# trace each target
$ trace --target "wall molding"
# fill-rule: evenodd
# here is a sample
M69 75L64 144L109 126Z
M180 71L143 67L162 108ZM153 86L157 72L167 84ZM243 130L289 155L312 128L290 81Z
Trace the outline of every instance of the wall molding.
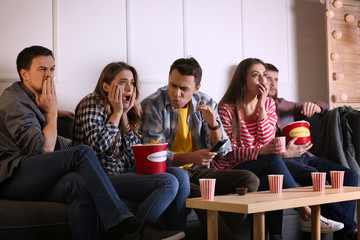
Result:
M53 53L57 60L56 61L56 65L55 76L54 78L56 82L60 82L59 79L60 79L59 74L59 51L58 30L58 0L52 0L52 43ZM14 82L19 81L19 78L17 74L1 74L0 77L0 83L10 82Z
M53 53L56 59L55 77L54 78L55 82L60 82L60 76L59 72L60 66L60 60L59 41L59 37L58 30L59 32L58 25L58 0L52 0L52 35Z

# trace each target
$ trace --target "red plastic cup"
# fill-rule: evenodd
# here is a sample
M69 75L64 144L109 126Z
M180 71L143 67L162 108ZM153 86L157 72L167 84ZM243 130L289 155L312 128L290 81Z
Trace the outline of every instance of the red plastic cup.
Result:
M282 147L281 151L282 153L286 151L286 137L284 136L280 137L276 137L277 140L280 140Z
M338 189L342 189L343 188L344 174L346 172L342 171L330 171L330 175L332 188Z
M275 193L279 194L282 193L283 179L283 175L279 174L275 174L277 175L268 175L268 176L269 183L270 193Z
M204 200L214 200L215 188L216 179L206 178L202 178L204 179L199 179L201 194L201 198Z
M313 191L320 192L324 192L325 190L326 172L312 172L311 174L313 186Z
M136 169L136 173L141 174L148 174L165 173L166 171L167 148L167 143L162 143L160 144L142 144L132 145L132 149L134 154Z

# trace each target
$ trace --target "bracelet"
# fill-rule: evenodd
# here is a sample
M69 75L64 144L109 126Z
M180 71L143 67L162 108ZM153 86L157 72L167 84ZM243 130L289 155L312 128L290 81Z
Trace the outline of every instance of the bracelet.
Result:
M211 127L208 123L208 127L209 129L214 131L215 130L219 129L220 127L220 122L217 120L216 120L218 124L217 126L213 127Z

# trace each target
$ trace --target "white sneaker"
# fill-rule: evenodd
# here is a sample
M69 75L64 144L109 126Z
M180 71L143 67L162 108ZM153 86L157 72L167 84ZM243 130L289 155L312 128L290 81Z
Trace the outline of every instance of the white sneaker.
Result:
M321 233L326 233L335 232L340 230L344 228L344 224L340 222L334 221L326 218L322 216L320 216ZM305 222L304 220L300 218L300 226L302 231L307 232L311 232L311 218L308 218Z

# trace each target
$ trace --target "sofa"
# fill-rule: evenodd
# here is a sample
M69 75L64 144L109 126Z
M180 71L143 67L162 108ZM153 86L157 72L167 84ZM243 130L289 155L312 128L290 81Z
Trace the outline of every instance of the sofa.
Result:
M44 202L16 201L0 199L0 240L36 240L43 239L62 240L71 239L71 234L68 223L66 210L66 206L62 203ZM292 209L284 209L283 228L283 239L293 240L310 239L310 233L305 233L300 231L298 213ZM206 239L206 231L203 230L193 210L191 210L188 216L185 232L187 236L186 239ZM322 122L326 116L315 115L311 118L307 119L310 123L314 147L317 155L324 154L320 149L324 146L316 134L321 134L315 128L324 127L325 122ZM360 128L359 113L356 111L348 113L344 118L352 123L345 125L351 129L351 141L357 146L360 135L354 134L359 132ZM238 239L251 239L252 220L251 216L243 215L241 224L239 225L237 235ZM58 122L58 134L67 138L71 138L72 121L68 119L62 119L60 118ZM103 231L101 233L101 239L115 239L115 237L108 234ZM126 202L130 209L135 211L138 203ZM332 240L332 234L323 234L322 239ZM337 161L342 156L332 156L332 159ZM360 159L360 156L354 156L355 159ZM339 133L342 137L343 133Z

